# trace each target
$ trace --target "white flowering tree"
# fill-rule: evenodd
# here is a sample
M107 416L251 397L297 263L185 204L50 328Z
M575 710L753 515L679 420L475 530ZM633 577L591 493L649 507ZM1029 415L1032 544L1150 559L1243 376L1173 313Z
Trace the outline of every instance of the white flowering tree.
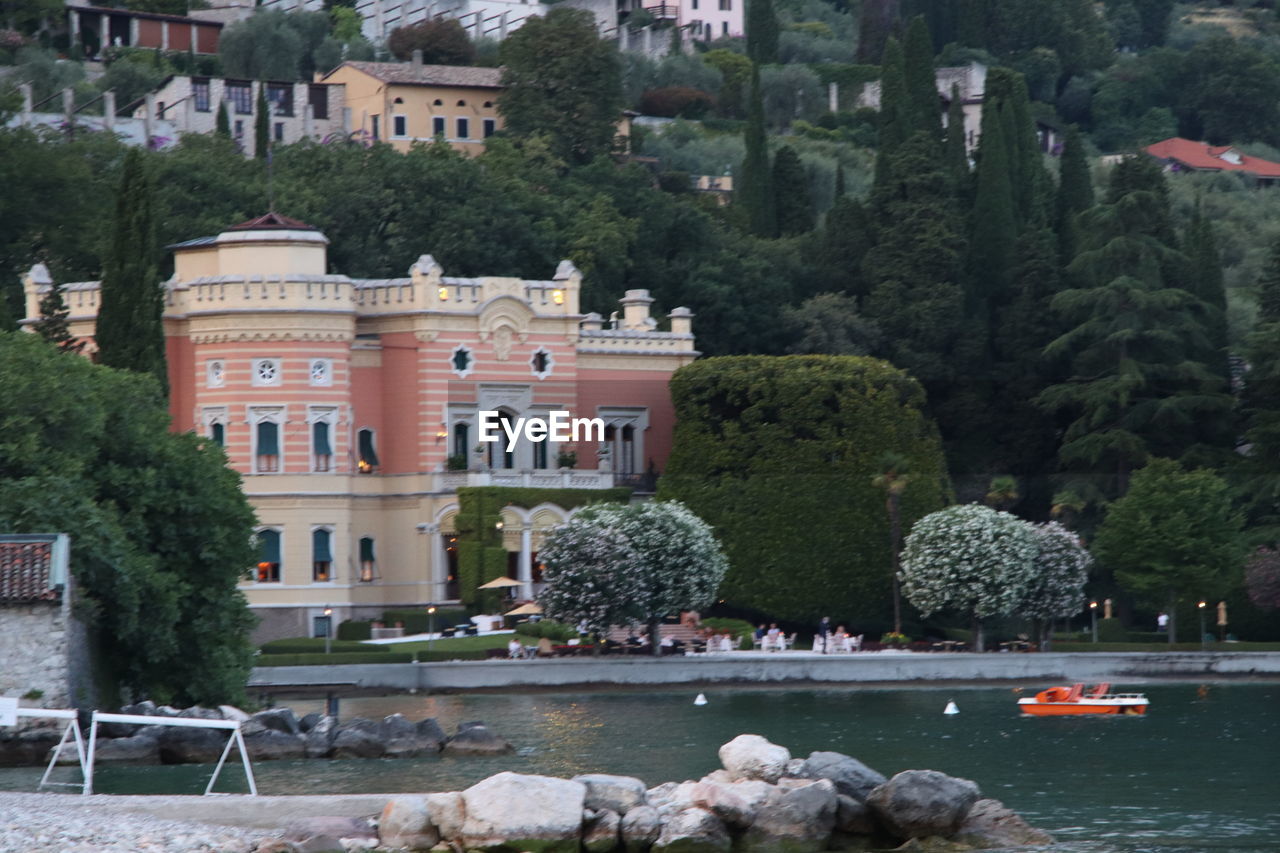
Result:
M550 532L538 556L545 562L544 579L546 586L538 599L547 614L559 619L585 619L593 630L638 622L647 625L654 654L659 654L659 627L663 619L684 610L700 609L713 601L729 564L710 527L680 502L657 501L631 505L600 504L583 509L572 520Z
M1022 601L1016 608L1016 614L1041 622L1041 647L1048 648L1051 638L1051 620L1076 614L1084 607L1084 590L1092 557L1082 544L1078 535L1057 522L1029 525L1036 547L1033 576Z
M976 504L950 507L928 515L916 522L907 538L902 559L901 579L905 595L926 617L939 610L953 609L968 615L973 621L975 648L983 649L982 623L985 618L1013 613L1033 583L1037 546L1029 525L1014 516Z

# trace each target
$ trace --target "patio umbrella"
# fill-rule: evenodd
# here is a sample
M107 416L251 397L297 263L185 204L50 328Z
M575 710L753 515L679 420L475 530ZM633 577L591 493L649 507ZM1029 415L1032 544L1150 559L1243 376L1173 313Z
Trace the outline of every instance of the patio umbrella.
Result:
M542 607L534 603L526 603L504 614L506 616L531 615L539 615L543 613Z
M478 589L497 589L521 586L521 582L517 580L506 577L500 577L479 586Z

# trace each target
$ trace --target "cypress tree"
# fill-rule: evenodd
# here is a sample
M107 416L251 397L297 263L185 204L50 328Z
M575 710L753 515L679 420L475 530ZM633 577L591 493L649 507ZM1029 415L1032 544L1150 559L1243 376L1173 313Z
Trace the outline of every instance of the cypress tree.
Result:
M226 103L225 101L221 101L217 112L215 132L217 136L229 139L231 138L231 126Z
M1000 101L985 105L982 120L982 131L977 152L976 182L974 204L970 218L970 236L968 262L970 284L969 307L975 318L980 320L988 315L989 306L1003 303L1009 284L1009 276L1018 229L1006 133L1009 115Z
M1081 135L1075 126L1071 126L1067 131L1061 160L1056 205L1056 219L1060 258L1065 266L1074 256L1078 240L1076 216L1094 205L1094 194L1089 167L1085 153Z
M760 88L758 66L753 66L748 117L744 132L745 154L741 170L742 177L737 195L738 201L745 209L748 230L758 237L775 237L777 233L777 222L772 185L772 178L765 129L762 99Z
M1272 542L1280 541L1280 453L1280 241L1273 247L1258 283L1258 324L1247 340L1246 351L1249 368L1244 377L1244 400L1248 418L1245 436L1249 449L1243 463L1246 482L1239 492L1247 497L1247 509L1251 525L1260 528L1259 535Z
M881 100L878 121L878 138L874 180L871 195L873 208L879 213L884 203L883 196L894 180L889 170L895 153L908 137L909 116L908 99L903 63L904 59L901 47L896 39L889 38L884 50L884 61L881 71Z
M887 43L900 19L899 0L863 0L860 10L858 32L859 38L856 56L857 62L863 64L874 64L882 62Z
M1258 282L1258 320L1259 324L1280 322L1280 241L1276 241L1272 248Z
M747 55L757 66L776 62L779 38L779 28L772 0L748 0L746 28L747 32Z
M163 324L163 287L159 282L155 255L155 231L152 190L141 152L135 148L128 150L123 166L112 239L105 262L101 287L101 301L95 332L99 364L153 375L167 395L168 385Z
M808 189L808 178L800 158L790 146L782 146L777 152L774 159L772 180L775 197L775 207L778 233L784 236L792 236L808 232L814 228L814 215Z
M871 243L871 227L865 208L856 199L840 194L827 215L818 252L818 268L821 285L816 289L821 292L841 293L857 298L860 311L866 296L865 281L861 274L861 266Z
M43 339L57 346L61 351L75 354L80 352L84 345L84 341L78 341L70 334L68 317L70 313L63 295L63 284L56 282L50 286L49 293L40 300L39 308L41 317L33 326L33 330Z
M904 75L909 115L908 123L909 132L923 131L935 139L941 140L940 106L934 66L932 42L923 16L917 16L912 19L907 30L903 46Z
M260 82L256 106L255 127L255 148L254 155L256 159L267 159L270 148L270 116L269 105L267 100L265 83Z
M846 182L844 170L842 164L838 163L836 171L834 187L834 198L837 200L845 195L846 189Z
M1226 314L1227 304L1222 262L1211 222L1204 217L1198 199L1184 235L1183 250L1189 259L1188 290L1204 304L1204 326L1209 345L1204 362L1225 380L1228 375L1227 355L1228 337Z

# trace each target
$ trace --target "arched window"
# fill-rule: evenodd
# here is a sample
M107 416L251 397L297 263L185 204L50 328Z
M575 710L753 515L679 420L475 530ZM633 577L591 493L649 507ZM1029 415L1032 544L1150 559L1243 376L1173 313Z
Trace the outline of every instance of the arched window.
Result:
M210 426L210 437L213 442L220 446L225 447L225 432L224 425L215 421Z
M273 421L263 420L256 424L255 473L274 473L280 471L280 458L279 425Z
M377 576L375 549L375 543L373 537L363 537L359 540L360 582L373 582Z
M534 461L534 468L539 469L544 469L548 468L548 441L544 439L533 443Z
M375 435L373 429L365 428L358 431L358 469L360 473L365 474L373 473L380 464L375 447Z
M326 582L332 580L332 532L326 528L315 528L312 533L313 567L313 582Z
M499 440L487 444L488 450L488 464L490 468L515 469L515 450L507 451L507 429L514 431L514 419L512 415L503 409L498 414L498 418L501 425L497 433Z
M281 578L281 536L278 530L270 528L263 528L258 530L256 535L259 552L259 560L257 564L255 577L258 582L279 582Z

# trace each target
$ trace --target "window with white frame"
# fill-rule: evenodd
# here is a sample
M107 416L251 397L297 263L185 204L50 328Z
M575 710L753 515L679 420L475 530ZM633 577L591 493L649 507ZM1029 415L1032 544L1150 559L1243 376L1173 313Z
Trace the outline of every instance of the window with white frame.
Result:
M469 119L460 117L456 119L457 138L461 140L465 140L470 138L469 125Z
M463 344L459 344L452 351L449 358L449 365L453 372L460 378L465 378L474 369L475 361L473 353L468 347Z
M337 409L333 407L309 407L308 419L311 442L311 471L318 473L325 473L333 470L333 447L337 417Z
M484 118L482 121L482 125L483 137L487 139L495 134L496 130L496 120L491 118Z
M313 582L327 582L333 579L333 535L331 527L313 527L312 537Z
M282 459L283 427L285 423L285 415L283 407L256 407L251 409L249 419L252 435L253 474L276 473L282 470Z
M259 555L259 559L252 576L258 583L271 582L280 582L282 577L282 532L277 528L259 528L255 533Z
M253 360L252 364L251 385L256 386L277 386L281 384L281 360L277 358L262 358Z
M432 131L433 137L442 136L446 134L446 118L441 116L436 116L432 118Z
M372 537L366 536L359 539L359 560L360 566L359 581L364 582L371 582L377 579L377 564L375 546L375 541Z
M225 385L226 374L225 371L225 362L220 359L214 359L206 361L206 385L211 388L222 387Z
M310 361L310 384L313 386L330 386L332 383L332 359L317 358Z
M367 428L363 428L358 431L357 438L357 448L358 454L357 469L360 474L370 474L375 472L380 463L376 449L376 436L374 430Z
M226 447L226 426L228 419L226 407L205 407L202 413L202 421L204 429L204 435L220 446Z
M403 138L407 136L407 116L398 114L393 115L393 137Z

